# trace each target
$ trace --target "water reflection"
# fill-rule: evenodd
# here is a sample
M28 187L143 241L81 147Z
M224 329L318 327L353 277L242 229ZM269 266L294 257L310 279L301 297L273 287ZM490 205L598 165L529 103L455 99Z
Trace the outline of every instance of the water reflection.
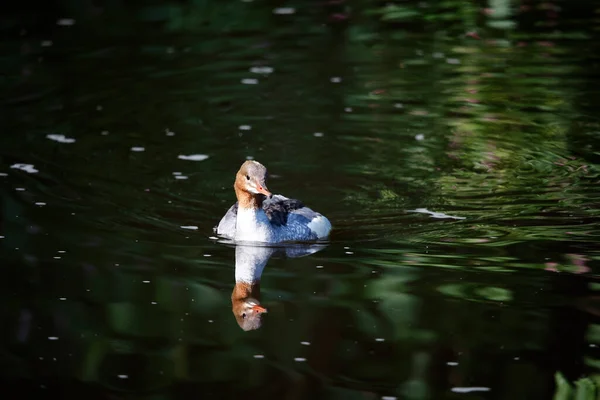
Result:
M262 325L263 314L267 313L267 309L260 304L260 283L263 270L270 258L274 255L278 255L290 258L303 257L317 252L323 249L326 245L322 244L297 244L281 247L270 247L257 245L241 244L235 247L235 285L231 297L232 311L239 326L246 331L259 329Z

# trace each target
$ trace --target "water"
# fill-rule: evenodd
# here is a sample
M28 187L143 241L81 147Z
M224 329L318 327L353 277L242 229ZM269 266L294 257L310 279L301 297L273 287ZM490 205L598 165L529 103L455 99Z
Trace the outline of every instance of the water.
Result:
M94 8L64 1L60 8L30 11L17 7L2 17L2 102L0 148L0 239L2 319L0 361L3 383L26 396L178 398L232 398L315 398L332 399L549 398L558 390L553 377L559 372L569 383L583 376L598 379L598 306L600 122L598 118L598 22L593 16L600 4L490 2L475 8L472 2L344 3L189 2L152 6L112 4ZM256 330L243 331L237 323L230 300L235 283L236 248L211 238L213 227L234 200L233 179L240 164L249 157L263 162L270 170L269 190L298 198L329 217L335 227L329 243L311 255L290 258L281 253L257 257L265 263L260 282L260 303L269 310Z

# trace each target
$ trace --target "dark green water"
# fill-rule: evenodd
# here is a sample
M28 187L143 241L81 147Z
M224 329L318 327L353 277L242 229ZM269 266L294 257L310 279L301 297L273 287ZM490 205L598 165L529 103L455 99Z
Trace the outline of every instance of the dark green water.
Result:
M151 6L117 1L92 3L60 1L41 10L26 2L2 14L0 149L0 369L3 388L18 390L21 398L166 399L210 398L313 399L552 399L557 371L570 380L600 376L600 281L600 116L600 2L505 2L501 1L388 2L255 2L180 1ZM232 313L230 296L234 285L235 248L212 240L212 228L235 199L232 187L235 172L248 156L263 162L270 170L269 190L298 198L329 217L335 227L328 245L316 254L300 258L271 257L261 277L261 301L269 310L259 330L241 331ZM195 161L179 156L204 155Z

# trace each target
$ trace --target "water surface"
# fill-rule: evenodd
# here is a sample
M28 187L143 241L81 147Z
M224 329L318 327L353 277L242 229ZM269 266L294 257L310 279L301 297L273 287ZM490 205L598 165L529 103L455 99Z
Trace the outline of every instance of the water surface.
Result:
M448 398L523 399L552 397L556 372L573 381L583 376L597 377L600 339L597 272L600 258L600 122L598 118L598 18L600 4L477 2L319 2L171 2L150 7L113 2L94 7L65 1L44 10L13 10L2 18L2 102L0 146L0 241L2 318L0 364L4 384L31 398L56 394L66 398L206 398L439 399ZM335 227L328 244L313 255L291 258L280 252L267 259L260 281L261 303L268 309L259 330L243 331L232 314L231 294L235 284L236 248L213 239L212 228L235 200L232 188L235 173L245 159L258 159L270 170L269 190L299 199L329 217Z

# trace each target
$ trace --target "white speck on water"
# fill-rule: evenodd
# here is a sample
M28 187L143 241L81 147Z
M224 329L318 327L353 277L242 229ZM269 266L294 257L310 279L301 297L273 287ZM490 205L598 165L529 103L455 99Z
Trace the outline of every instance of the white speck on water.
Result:
M397 397L393 396L383 396L382 395L381 400L397 400Z
M447 362L446 364L449 366L456 366L460 363L456 362Z
M130 376L123 374L121 374L116 376L120 379L128 379L129 377Z
M156 305L157 303L158 302L152 301L151 304Z
M325 267L321 265L317 265L316 268L319 269L321 269Z
M35 205L39 206L43 206L47 204L44 202L36 202Z
M212 257L212 255L210 254L203 254L204 257Z
M445 57L444 53L440 52L434 52L433 54L432 52L432 57L435 58L440 59Z
M24 191L27 189L19 187L14 189L17 191Z
M460 60L456 58L447 58L446 61L449 64L457 65L460 64Z
M322 137L325 135L321 132L316 132L312 134L314 135L312 136L317 137Z
M252 156L248 156L247 155L246 160L252 160L255 158Z
M404 107L402 103L397 103L393 105L395 106L393 107L398 108L402 108Z
M6 237L4 236L0 236L0 239L4 239Z
M253 358L258 359L263 359L264 357L265 356L261 354L260 354L253 355Z
M213 323L215 321L211 320L208 320L209 323Z
M300 362L305 362L306 360L306 358L298 357L297 357L293 359L295 360L293 361Z
M4 177L9 175L6 173L0 173L0 177Z
M278 7L280 8L275 8L273 11L274 14L283 15L289 15L294 14L296 10L294 8L290 7Z
M182 229L195 230L199 229L198 228L198 226L181 226Z
M67 18L62 18L57 20L57 25L62 26L71 26L75 24L75 19Z
M209 156L205 154L192 154L190 155L178 155L178 159L190 161L201 161L205 160L209 158Z
M347 251L344 253L350 255L354 254L354 252L348 251Z
M38 170L34 168L34 165L30 164L17 163L10 166L13 169L19 169L29 173L35 173L39 172Z
M383 342L386 340L383 338L376 338L375 341L378 342Z
M481 392L487 392L491 390L490 388L486 387L453 387L450 391L457 393L462 393Z
M345 109L344 107L344 111L348 113L352 112L354 110L350 107L346 107Z
M66 297L62 297L60 298L59 299L59 300L64 301L68 300L67 299Z
M424 140L425 137L424 134L417 134L416 136L415 134L415 138L417 141L421 141Z
M207 237L212 240L216 240L219 238L217 237L211 236Z
M99 105L96 107L97 112L98 111L102 111L103 110L103 106Z
M350 249L350 247L346 246L343 248L346 250Z
M104 130L106 131L101 131L101 135L105 136L109 134L109 131Z
M514 357L515 362L516 361L520 360L520 357Z
M335 83L339 83L343 80L342 79L341 77L331 77L330 80L330 82Z
M54 336L50 336L49 335L48 340L54 341L59 340L59 337Z
M136 152L141 152L145 151L145 148L143 147L137 146L133 146L135 147L131 147L131 151Z
M175 179L184 180L188 179L188 177L183 175L177 175L176 174Z
M67 252L63 250L59 250L56 252L61 253L65 253Z
M146 280L142 281L142 283L147 284L151 282L150 280Z
M45 40L41 42L41 46L44 47L48 47L52 46L53 42L50 40Z
M257 67L252 67L250 68L250 72L258 74L269 74L273 72L274 71L272 67L264 66L255 66Z
M243 84L252 85L257 84L259 83L258 79L252 78L245 78L241 80L242 85Z
M167 128L166 130L165 128L165 132L166 136L174 136L175 134L175 132L171 131L169 131L171 130Z
M251 130L251 126L249 125L241 125L237 128L240 130Z
M303 344L301 345L309 346L310 344L310 342L304 341L303 341L299 343Z
M181 175L183 174L180 172L173 172L172 174L176 176Z

